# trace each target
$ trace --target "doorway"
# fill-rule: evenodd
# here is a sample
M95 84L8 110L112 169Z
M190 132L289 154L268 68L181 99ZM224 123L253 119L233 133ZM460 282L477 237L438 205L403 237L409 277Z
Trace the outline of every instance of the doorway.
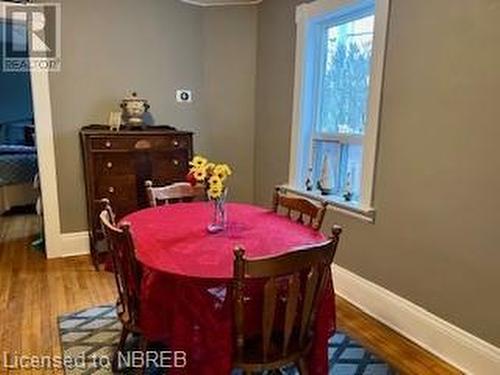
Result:
M44 250L40 182L38 167L33 101L30 72L22 71L9 71L0 63L0 243L8 243L12 241L26 241L26 246L40 251ZM21 34L19 38L11 37L17 34L27 33L24 25L7 19L0 19L0 61L3 61L3 54L8 50L25 51L28 58L27 47L20 42L26 39Z
M32 108L34 120L35 134L35 141L37 153L39 181L43 195L40 197L44 212L43 217L43 229L46 253L47 258L53 258L65 255L64 248L66 247L64 237L61 232L60 225L59 205L57 187L57 178L55 158L54 136L53 131L49 81L49 75L47 70L30 70L30 74L32 104ZM14 3L10 2L0 1L0 21L7 22L14 22L8 14L7 8ZM30 4L15 3L17 7L28 7ZM17 20L15 22L19 23L21 21Z

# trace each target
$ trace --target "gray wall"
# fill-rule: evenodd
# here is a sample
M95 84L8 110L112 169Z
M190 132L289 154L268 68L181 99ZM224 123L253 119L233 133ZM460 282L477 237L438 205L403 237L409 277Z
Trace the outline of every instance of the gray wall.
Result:
M497 268L500 263L498 219L500 186L498 144L500 138L498 92L500 85L500 53L498 48L500 3L489 0L393 0L390 22L375 187L376 224L370 224L333 212L329 213L325 224L340 223L345 229L337 260L340 265L414 302L439 316L496 345L500 346L500 327L498 323L500 275ZM256 198L259 203L269 204L273 185L287 180L292 103L294 48L294 10L299 1L281 0L265 0L259 9L256 114Z
M254 136L255 92L257 33L257 7L238 7L209 8L205 11L203 19L204 50L203 55L203 95L206 106L204 121L210 130L203 133L210 144L210 158L230 162L235 172L230 180L229 199L252 202L254 197Z
M210 157L233 160L236 168L250 168L251 174L237 174L233 181L235 189L231 188L231 199L248 200L253 199L253 105L255 66L256 24L256 7L244 8L227 8L212 12L174 0L62 0L62 72L51 74L50 78L55 136L57 172L62 232L81 231L87 229L81 156L79 151L78 128L89 123L106 123L110 111L119 109L117 105L128 89L133 89L150 100L152 114L158 124L169 124L195 132L195 151ZM194 90L194 103L181 105L175 103L175 89L185 87ZM244 145L236 136L236 127L243 127L242 135L248 135ZM231 106L222 114L217 114L228 98ZM241 67L244 77L235 74ZM228 75L220 68L225 64ZM226 146L227 139L235 141Z

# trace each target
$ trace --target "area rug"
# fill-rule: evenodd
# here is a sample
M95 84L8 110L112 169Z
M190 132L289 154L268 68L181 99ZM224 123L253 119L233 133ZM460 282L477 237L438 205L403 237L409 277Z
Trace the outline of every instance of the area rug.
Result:
M111 305L103 305L64 315L58 318L59 331L63 357L66 362L65 371L66 375L90 375L111 374L110 364L112 356L120 335L121 325L116 316L115 307ZM330 374L337 375L395 375L396 373L387 363L368 351L362 346L343 332L337 332L329 339L329 354ZM281 369L281 374L292 375L299 374L294 367ZM137 341L132 336L126 345L128 350L136 349ZM164 372L157 369L148 369L148 374L159 374ZM125 369L124 375L133 371Z

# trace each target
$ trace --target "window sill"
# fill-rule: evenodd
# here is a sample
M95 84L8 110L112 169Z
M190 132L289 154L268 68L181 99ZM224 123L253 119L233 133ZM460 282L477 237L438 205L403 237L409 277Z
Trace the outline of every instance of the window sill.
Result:
M304 197L316 201L326 201L334 210L370 223L374 223L375 219L375 210L372 208L362 208L358 202L347 202L341 197L334 195L322 195L319 190L315 190L309 191L287 185L282 185L279 187L284 190Z

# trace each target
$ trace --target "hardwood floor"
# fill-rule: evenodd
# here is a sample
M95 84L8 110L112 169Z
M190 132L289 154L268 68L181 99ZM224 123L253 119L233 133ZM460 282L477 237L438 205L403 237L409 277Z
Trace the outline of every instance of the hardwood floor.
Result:
M91 306L111 302L114 298L114 280L111 274L105 272L95 273L88 257L82 257L51 260L47 261L43 253L30 248L34 224L26 218L13 217L0 222L2 226L8 225L14 238L4 235L0 244L0 362L3 362L3 352L32 355L61 355L56 319L58 315ZM23 227L29 235L19 239L17 234ZM27 370L11 370L10 373L17 374L32 373ZM63 373L52 370L43 373ZM0 369L1 374L9 373L4 369ZM3 227L0 232L5 234Z
M20 214L22 215L8 216L0 216L0 243L12 242L16 240L30 240L39 233L41 225L39 217L35 214Z
M343 330L369 350L382 358L401 374L417 374L436 375L463 374L456 369L397 333L383 324L379 322L339 297L336 300L337 306L337 322L339 329Z
M0 306L0 374L22 374L37 373L58 374L63 372L53 370L34 372L26 370L7 370L2 366L4 353L13 353L29 355L61 355L56 320L58 315L96 305L111 302L115 299L114 279L111 274L104 272L95 272L88 257L78 257L50 260L45 259L44 254L30 248L31 236L36 233L37 223L33 217L14 217L7 220L0 218ZM388 362L402 374L459 374L460 372L440 360L373 319L338 297L337 310L338 326L373 352Z

